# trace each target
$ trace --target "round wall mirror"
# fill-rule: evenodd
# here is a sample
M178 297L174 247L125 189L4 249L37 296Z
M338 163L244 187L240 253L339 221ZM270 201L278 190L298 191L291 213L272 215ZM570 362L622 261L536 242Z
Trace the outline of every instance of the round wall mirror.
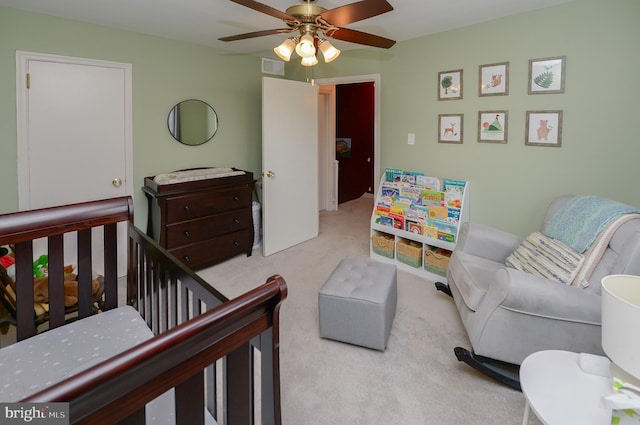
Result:
M176 140L186 145L194 146L202 144L210 140L216 133L218 126L217 114L210 105L200 100L190 99L181 102L174 106L170 111L168 117L168 127L171 134Z

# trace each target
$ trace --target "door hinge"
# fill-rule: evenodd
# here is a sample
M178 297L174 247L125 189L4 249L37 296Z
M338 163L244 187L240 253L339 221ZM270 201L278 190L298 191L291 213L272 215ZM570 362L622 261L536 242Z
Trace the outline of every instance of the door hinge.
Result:
M26 75L26 88L29 89L30 89L30 75L28 72Z

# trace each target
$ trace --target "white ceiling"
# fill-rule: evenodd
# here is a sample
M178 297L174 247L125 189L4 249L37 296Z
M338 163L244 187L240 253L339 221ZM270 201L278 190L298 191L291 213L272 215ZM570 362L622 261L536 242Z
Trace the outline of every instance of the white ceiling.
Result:
M275 58L272 49L287 37L283 35L274 35L251 39L228 42L220 42L218 38L248 32L287 27L278 19L226 0L0 0L0 7L4 6L122 29L220 48L233 51ZM352 29L371 33L398 41L403 41L431 34L568 2L573 0L388 0L395 10L385 14L345 26ZM264 4L283 11L298 0L259 0ZM349 0L318 0L316 4L330 9L354 2ZM343 50L365 47L335 40L334 45Z

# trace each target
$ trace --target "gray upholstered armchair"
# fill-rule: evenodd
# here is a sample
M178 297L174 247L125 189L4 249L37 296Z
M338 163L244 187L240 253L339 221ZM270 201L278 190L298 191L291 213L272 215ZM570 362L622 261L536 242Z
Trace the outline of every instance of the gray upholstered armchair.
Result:
M519 388L517 366L531 353L542 350L555 349L598 354L602 355L600 323L601 310L600 281L605 275L616 274L640 275L640 214L625 214L607 226L609 235L600 234L598 241L600 245L598 257L592 257L590 271L583 270L590 266L585 259L576 273L584 275L578 285L564 284L505 265L517 249L522 246L524 239L506 232L474 223L465 223L461 230L455 250L451 257L448 272L448 285L436 284L439 289L452 295L474 351L459 347L455 349L458 359L487 374L515 388ZM563 196L554 200L547 210L541 231L545 232L554 216L577 198L570 196Z

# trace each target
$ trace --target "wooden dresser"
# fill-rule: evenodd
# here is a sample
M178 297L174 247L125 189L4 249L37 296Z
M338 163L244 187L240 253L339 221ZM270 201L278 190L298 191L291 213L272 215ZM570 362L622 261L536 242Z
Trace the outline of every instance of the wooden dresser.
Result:
M251 255L254 236L254 229L252 219L252 196L254 184L253 175L250 171L240 175L177 183L163 184L156 183L153 177L146 177L143 189L149 201L149 213L147 233L166 249L193 270L201 269L223 261L242 253Z

